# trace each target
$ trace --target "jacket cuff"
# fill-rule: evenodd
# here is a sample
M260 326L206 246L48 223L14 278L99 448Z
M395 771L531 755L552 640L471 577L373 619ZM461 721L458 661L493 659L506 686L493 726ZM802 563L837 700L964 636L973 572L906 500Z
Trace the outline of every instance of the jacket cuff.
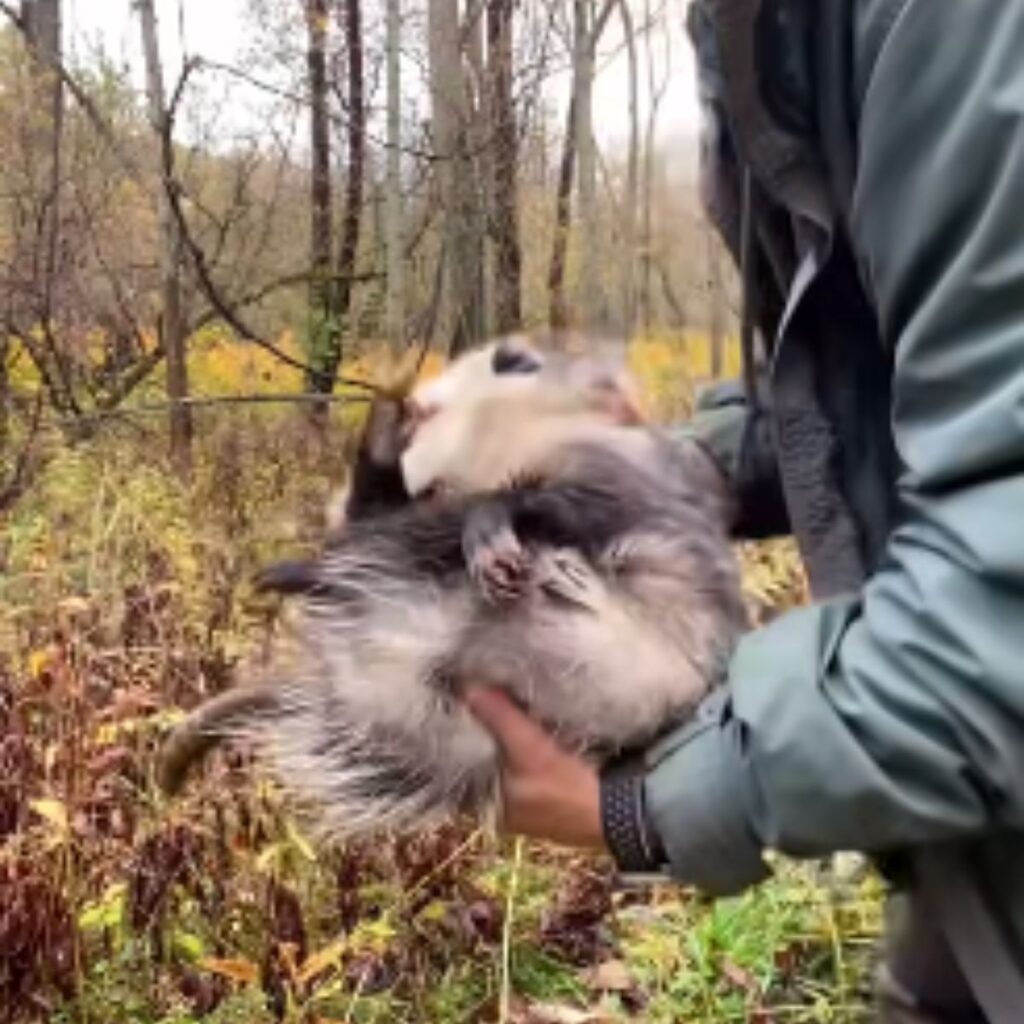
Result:
M646 804L652 827L660 839L668 859L672 876L680 883L694 886L712 897L732 896L770 876L748 812L748 774L743 755L740 723L730 716L727 692L721 691L704 702L693 722L669 737L665 745L652 751L646 781Z

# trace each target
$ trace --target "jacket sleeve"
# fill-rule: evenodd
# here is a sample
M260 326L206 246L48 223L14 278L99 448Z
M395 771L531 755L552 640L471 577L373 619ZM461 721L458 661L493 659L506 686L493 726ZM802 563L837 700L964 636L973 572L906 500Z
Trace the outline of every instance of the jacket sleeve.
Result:
M795 611L743 639L732 661L727 699L716 698L697 721L649 753L647 804L678 879L716 894L733 893L763 877L762 849L810 857L846 848L876 853L1024 827L1024 60L1024 5L997 0L951 3L909 0L900 5L859 0L857 53L860 159L850 219L851 235L895 360L892 418L903 471L899 487L905 515L890 538L883 566L856 597ZM878 40L881 8L895 14Z
M739 381L730 381L707 388L700 396L692 420L675 430L678 438L694 441L710 456L726 479L735 504L735 516L731 526L732 537L741 540L753 540L789 534L790 528L768 417L764 411L751 409L747 401L743 384Z

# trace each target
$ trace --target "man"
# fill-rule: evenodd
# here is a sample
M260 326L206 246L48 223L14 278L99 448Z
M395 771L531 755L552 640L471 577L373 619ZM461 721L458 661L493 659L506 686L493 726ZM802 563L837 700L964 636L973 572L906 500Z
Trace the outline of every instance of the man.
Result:
M692 723L629 764L596 777L497 694L475 690L466 698L506 751L507 829L612 852L624 871L664 871L711 894L734 894L766 877L765 849L806 857L853 849L872 853L896 887L880 1001L883 1020L1024 1022L1024 4L1017 0L694 0L689 13L710 127L703 147L709 209L742 267L765 372L742 392L718 395L693 426L732 482L738 501L736 536L760 537L792 531L799 543L818 601L746 636L730 664L727 681ZM759 362L748 335L748 368Z

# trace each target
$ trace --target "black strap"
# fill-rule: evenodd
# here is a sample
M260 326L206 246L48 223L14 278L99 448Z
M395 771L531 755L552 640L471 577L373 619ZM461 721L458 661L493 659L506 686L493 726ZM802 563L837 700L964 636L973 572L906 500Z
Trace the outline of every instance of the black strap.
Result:
M744 166L742 174L741 229L740 247L742 288L741 343L744 383L748 406L755 412L760 411L760 401L758 393L754 342L757 316L758 294L755 207L755 183L749 166Z
M915 867L923 898L937 914L944 935L990 1024L1020 1024L1024 1019L1024 976L1006 937L1001 931L970 869L953 850L946 849L927 849L915 855Z

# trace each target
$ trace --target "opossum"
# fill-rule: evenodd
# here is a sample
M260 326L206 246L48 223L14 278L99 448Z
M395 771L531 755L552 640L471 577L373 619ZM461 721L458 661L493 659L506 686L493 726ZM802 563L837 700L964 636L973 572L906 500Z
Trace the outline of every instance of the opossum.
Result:
M224 694L196 710L170 738L162 764L162 784L170 793L179 788L191 763L222 739L246 739L271 766L287 791L312 806L326 838L417 829L464 811L492 824L500 815L499 756L494 740L459 701L460 687L478 683L503 688L565 744L597 762L648 741L689 713L711 686L746 622L737 566L727 535L728 503L720 474L698 446L667 438L640 417L625 372L611 372L592 357L542 351L522 338L505 338L463 356L404 401L375 400L354 467L343 520L335 524L321 555L309 561L271 566L260 585L288 596L292 619L262 682Z

